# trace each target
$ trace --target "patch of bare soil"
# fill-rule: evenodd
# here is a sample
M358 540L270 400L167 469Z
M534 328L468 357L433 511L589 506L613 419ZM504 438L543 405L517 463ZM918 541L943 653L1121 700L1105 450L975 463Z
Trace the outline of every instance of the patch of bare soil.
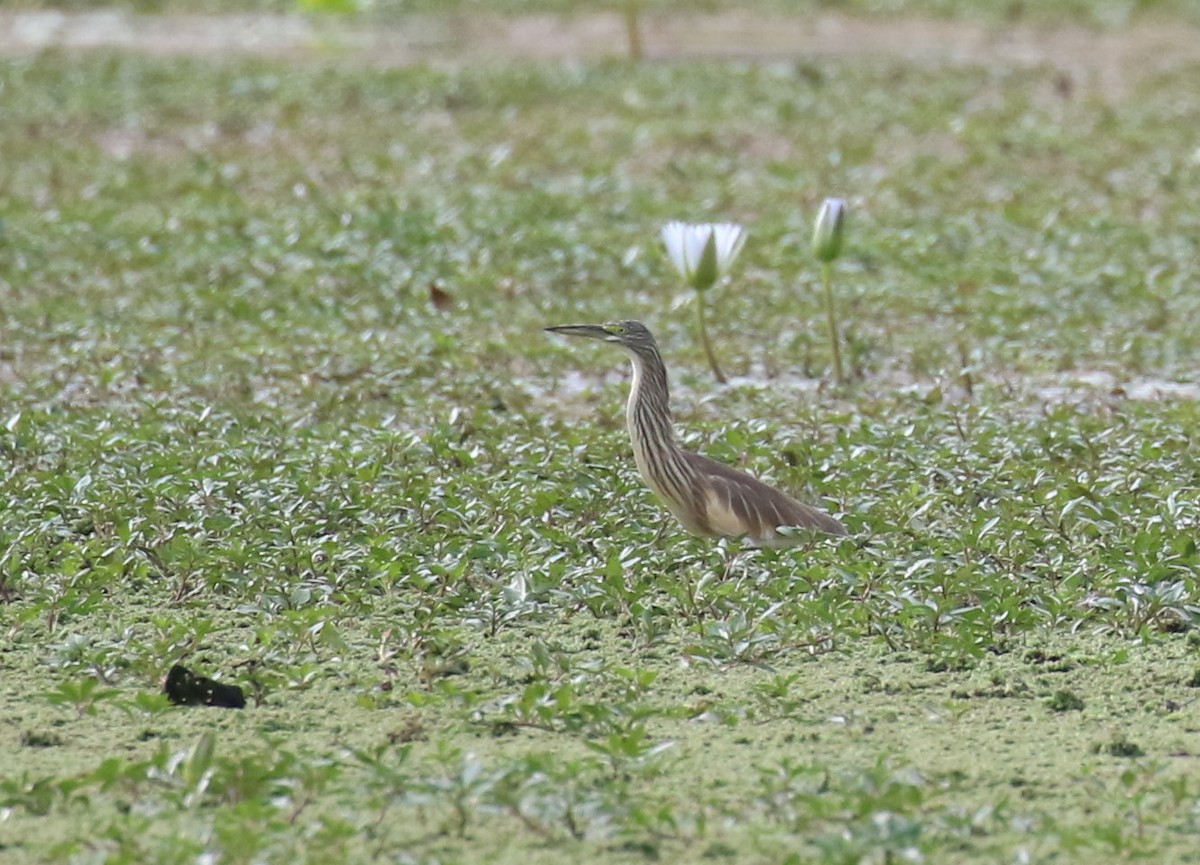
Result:
M631 34L622 16L602 13L562 17L540 15L505 18L414 17L376 27L351 19L305 17L300 15L141 16L115 9L83 13L47 11L0 13L0 55L27 55L54 48L65 50L118 49L166 55L260 54L274 56L318 56L385 66L509 59L559 60L627 56L631 50ZM999 27L966 21L919 18L857 18L831 14L812 17L787 17L733 11L716 14L644 16L637 33L646 59L726 58L804 60L827 58L879 58L934 65L1050 66L1073 80L1109 92L1122 91L1133 77L1200 60L1200 27L1141 22L1102 32L1082 27L1037 28L1019 25Z

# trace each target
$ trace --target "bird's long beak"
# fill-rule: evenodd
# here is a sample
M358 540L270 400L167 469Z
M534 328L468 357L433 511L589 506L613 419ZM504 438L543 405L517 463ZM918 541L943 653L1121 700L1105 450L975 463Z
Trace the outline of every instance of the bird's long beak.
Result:
M606 339L611 336L608 331L603 327L598 325L566 325L562 326L545 327L544 331L571 336L577 336L598 339Z

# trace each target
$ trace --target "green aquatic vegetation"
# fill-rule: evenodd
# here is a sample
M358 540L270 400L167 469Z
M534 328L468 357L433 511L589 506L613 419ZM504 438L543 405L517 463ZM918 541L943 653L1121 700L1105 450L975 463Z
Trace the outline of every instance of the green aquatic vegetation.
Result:
M1186 768L1197 613L1197 405L1188 395L1197 355L1193 162L1197 69L1145 71L1121 93L1055 92L1040 69L936 68L888 61L793 63L529 64L377 70L345 64L50 54L0 65L0 198L0 627L5 667L0 802L5 857L17 861L563 861L839 861L1146 858L1174 863L1194 854L1196 788ZM686 444L836 511L853 535L778 551L714 544L679 533L643 489L622 427L623 371L589 373L540 332L545 323L625 317L651 321L671 362L674 405ZM719 297L725 388L712 386L703 349L668 309L678 278L658 246L662 222L700 207L748 226L736 289ZM824 312L808 249L815 190L843 190L855 202L854 237L837 262L849 389L822 390ZM175 663L246 691L246 710L170 707L161 680Z

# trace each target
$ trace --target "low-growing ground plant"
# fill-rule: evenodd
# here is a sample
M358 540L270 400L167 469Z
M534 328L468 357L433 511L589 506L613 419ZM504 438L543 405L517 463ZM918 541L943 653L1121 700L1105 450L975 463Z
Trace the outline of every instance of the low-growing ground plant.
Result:
M1200 67L1147 63L1084 80L1069 66L945 65L871 55L823 60L489 61L385 67L328 49L320 56L190 58L125 51L53 51L0 63L0 646L0 861L24 862L731 862L1192 861L1200 795L1188 764L1197 681L1197 338L1195 157ZM838 515L852 534L775 551L693 538L677 530L642 486L623 427L624 371L587 365L540 334L547 323L645 319L668 355L684 446L746 468ZM684 212L746 226L735 289L719 295L722 386L714 386L704 345L670 307L679 277L660 247L660 226ZM836 260L845 388L828 388L827 318L810 256L811 216L827 189L854 201L854 239ZM175 664L245 693L244 709L172 706L162 689ZM670 1L641 10L649 57L654 22L681 9ZM994 16L988 9L915 1L904 9ZM1134 27L1104 31L1130 54L1146 50ZM1184 9L1159 3L1171 30L1195 25ZM1035 15L1072 14L1057 2Z

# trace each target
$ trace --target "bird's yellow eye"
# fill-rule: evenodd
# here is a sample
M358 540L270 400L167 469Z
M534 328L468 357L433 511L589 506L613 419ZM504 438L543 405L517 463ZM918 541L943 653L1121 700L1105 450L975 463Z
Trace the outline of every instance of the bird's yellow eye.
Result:
M605 328L610 334L617 335L625 334L626 329L623 325L616 323L609 323Z

